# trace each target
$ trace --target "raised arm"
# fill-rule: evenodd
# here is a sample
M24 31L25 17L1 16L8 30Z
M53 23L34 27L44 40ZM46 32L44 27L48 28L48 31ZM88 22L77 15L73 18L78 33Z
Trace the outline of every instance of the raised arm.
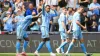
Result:
M43 4L42 9L42 14L45 15L45 4Z
M37 15L32 17L34 18L38 18L42 13L42 11Z

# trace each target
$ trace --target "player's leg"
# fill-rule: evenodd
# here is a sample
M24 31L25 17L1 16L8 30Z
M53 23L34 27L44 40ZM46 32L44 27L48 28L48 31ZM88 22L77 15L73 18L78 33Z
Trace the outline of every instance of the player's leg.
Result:
M19 53L20 49L20 44L21 40L19 38L16 43L16 56L19 56L20 55L20 51Z
M46 47L47 47L49 52L51 56L56 56L52 51L51 45L50 42L50 38L45 38L46 40Z
M27 34L26 31L23 30L23 38L24 40L23 47L21 55L26 56L27 56L26 51L27 46L28 46L29 39Z
M69 43L69 36L65 33L64 32L60 32L61 37L62 41L61 45L56 49L57 53L60 53L60 48L63 54L64 52L64 46Z
M62 48L61 46L65 40L63 34L63 32L60 32L61 40L61 44L60 45L56 50L59 55L60 53L60 48L62 53L63 51L64 53L64 45Z
M64 53L64 46L61 47L61 48L61 52ZM65 39L64 41L63 39L60 46L64 43ZM60 48L60 47L58 48L59 50Z
M19 56L20 55L20 51L19 53L20 49L20 43L22 39L22 35L23 36L21 28L19 28L21 27L17 28L17 35L16 48L16 56Z
M28 45L29 39L27 34L26 31L23 32L24 34L23 38L24 40L22 52L26 52L26 49Z
M71 50L74 45L74 44L78 38L79 34L79 32L77 31L73 31L73 38L70 44L69 45L67 52L65 54L69 56L68 54L70 50Z
M66 54L68 54L70 50L71 50L74 45L74 44L76 41L76 39L72 39L71 43L70 43L67 51Z
M80 45L82 49L83 53L84 51L85 56L91 56L93 54L87 53L86 48L84 44L84 39L82 35L82 33L80 33L80 38L79 39L81 44Z
M41 49L45 43L46 41L44 37L41 42L35 52L36 53L38 53Z
M39 56L38 52L39 52L45 43L46 41L45 37L46 35L45 27L41 27L41 31L42 35L41 38L42 36L42 41L39 45L35 52L33 53L37 56Z

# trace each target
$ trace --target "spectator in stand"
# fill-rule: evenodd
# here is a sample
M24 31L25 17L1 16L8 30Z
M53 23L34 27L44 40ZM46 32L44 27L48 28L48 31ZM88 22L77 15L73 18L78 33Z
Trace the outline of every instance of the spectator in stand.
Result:
M1 20L5 19L3 18L6 17L6 14L8 10L11 14L13 14L12 7L8 7L10 8L6 11L1 14Z
M43 11L42 10L43 0L40 0L39 5L37 7L37 12Z
M98 27L97 23L98 21L97 20L97 16L94 14L91 18L91 32L97 32L98 31Z
M90 2L90 0L79 0L80 7L81 6L85 6L83 7L87 8Z
M8 11L6 12L7 16L3 19L4 25L4 30L8 32L12 32L13 30L13 22L14 20L13 19L14 15L10 14L12 13Z
M1 21L6 15L7 9L8 11L10 7L11 9L11 5L9 1L10 0L5 0L1 3L3 3L2 6L2 11L3 13L1 15Z
M0 17L2 13L2 2L0 0Z
M67 5L67 7L73 8L74 9L79 8L78 0L68 0Z
M58 0L58 5L61 7L65 7L67 4L67 0Z
M12 7L10 1L11 0L4 0L3 5L3 12L8 10L10 6L11 7Z
M12 8L13 12L15 9L15 0L11 0L13 1L10 1Z
M58 5L58 0L44 0L46 3L46 5Z
M22 7L23 6L24 0L16 0L15 5L15 11L14 12L16 13L18 9L18 7Z
M34 11L37 16L37 11L33 4L31 3L30 2L29 7L26 11L25 16L30 15L32 15L32 11L33 13Z
M100 15L99 12L100 8L100 4L96 2L98 1L96 0L92 0L94 1L90 4L89 9L90 10L94 13L92 14L96 14L98 17Z

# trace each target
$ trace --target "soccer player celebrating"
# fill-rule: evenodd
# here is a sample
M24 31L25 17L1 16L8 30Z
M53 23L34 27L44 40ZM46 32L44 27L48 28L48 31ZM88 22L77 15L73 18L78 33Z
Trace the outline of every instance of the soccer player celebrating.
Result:
M59 55L60 51L61 48L62 53L63 55L64 51L64 47L69 41L69 36L68 35L69 31L67 31L66 24L67 22L68 24L67 15L68 17L67 10L64 6L64 8L61 9L63 9L61 14L60 15L58 22L59 24L59 30L61 38L62 43L56 50Z
M17 28L17 36L16 49L16 56L18 56L22 55L27 56L25 52L26 50L27 45L29 40L28 36L26 32L27 27L31 24L32 21L36 21L37 19L41 14L41 11L38 15L34 16L30 15L25 17L25 19L23 19L23 20L19 26ZM20 48L20 44L22 39L24 39L23 49L21 55L19 52Z
M52 54L52 49L50 44L49 31L49 24L52 17L57 16L57 13L54 7L52 8L54 12L55 13L51 13L50 10L50 6L48 5L45 6L45 1L42 8L42 19L41 32L42 34L41 39L42 37L42 42L40 43L38 47L34 53L36 56L40 56L39 55L38 53L45 43L46 45L47 49L48 47L48 51L49 51L51 56L56 56L53 52Z
M78 40L79 40L81 44L80 45L83 51L86 56L91 56L91 54L87 53L84 43L83 44L84 40L81 32L81 26L85 31L86 29L87 28L83 26L80 22L81 18L80 20L80 15L84 10L84 9L81 5L74 14L73 17L72 23L73 37L72 41L69 45L67 52L64 54L67 56L71 56L68 54L70 50L71 50L74 45L74 44L78 38Z

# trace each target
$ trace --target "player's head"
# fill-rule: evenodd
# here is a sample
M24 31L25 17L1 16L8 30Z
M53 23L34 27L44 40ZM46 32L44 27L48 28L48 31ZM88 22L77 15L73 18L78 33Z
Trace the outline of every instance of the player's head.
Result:
M73 10L73 8L69 7L68 10L70 12L74 11Z
M65 15L67 13L67 9L64 7L63 6L62 11Z
M47 4L45 8L46 12L50 12L50 6L48 5Z
M84 8L85 7L81 6L77 9L79 13L80 13L84 12Z
M97 3L97 0L93 0L93 3Z

